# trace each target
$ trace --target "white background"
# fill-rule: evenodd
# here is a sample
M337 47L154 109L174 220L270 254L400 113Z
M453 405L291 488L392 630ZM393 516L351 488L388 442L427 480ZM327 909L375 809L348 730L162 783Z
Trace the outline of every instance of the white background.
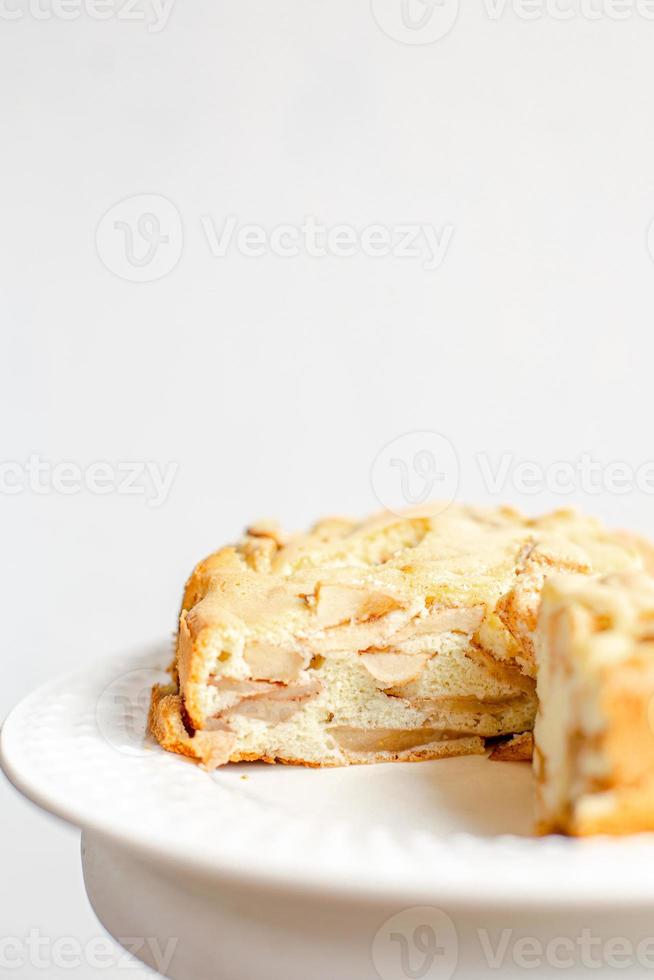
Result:
M365 0L177 0L165 28L153 33L142 19L37 18L24 0L8 0L2 10L21 10L20 19L0 19L0 270L2 463L24 463L31 454L84 468L95 462L151 461L179 466L172 490L161 507L125 493L0 492L2 527L3 665L0 716L38 683L64 670L172 631L183 578L200 555L235 537L247 521L269 515L298 528L325 512L363 513L378 506L370 477L373 460L388 442L413 430L442 432L457 453L461 499L511 501L530 511L576 503L614 523L654 532L651 493L524 492L510 479L497 495L484 482L477 459L574 463L585 453L606 465L621 461L635 468L654 458L651 430L654 268L646 240L654 212L654 23L637 12L591 20L572 2L573 18L520 18L510 6L493 19L481 0L467 0L450 33L431 44L404 43L382 32ZM102 935L83 896L76 835L30 808L2 783L0 935L23 937L34 927L50 937ZM426 271L422 258L248 255L213 257L201 225L204 214L220 229L229 214L269 229L313 216L328 225L450 225L454 233L441 268ZM96 229L106 211L125 198L163 194L182 216L183 246L177 266L157 282L130 282L108 270L96 245ZM48 970L47 977L124 977L126 971ZM388 472L380 496L402 494ZM29 964L9 975L30 979L39 974Z

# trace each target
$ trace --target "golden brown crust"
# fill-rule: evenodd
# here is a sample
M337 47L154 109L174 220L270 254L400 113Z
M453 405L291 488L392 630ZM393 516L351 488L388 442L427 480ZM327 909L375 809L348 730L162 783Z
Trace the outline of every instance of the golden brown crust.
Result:
M498 744L492 751L489 757L489 761L498 761L513 762L524 761L531 762L533 757L533 736L531 732L528 732L513 736L509 739Z
M654 739L652 707L654 703L654 644L647 644L648 654L643 658L643 649L630 661L621 665L619 671L609 670L605 673L602 706L606 721L606 727L602 740L602 750L608 762L609 771L593 808L577 808L571 819L570 833L581 836L592 834L625 834L654 830Z
M161 746L171 752L184 756L202 764L209 770L229 762L237 738L233 733L225 731L198 732L190 733L184 722L184 709L182 699L173 685L163 686L156 685L153 690L148 723L149 732L154 736Z
M230 758L230 763L243 762L261 762L273 765L278 764L282 765L315 769L332 768L343 768L343 766L364 765L399 762L404 763L435 761L439 759L473 755L485 755L484 739L472 737L454 739L449 742L439 743L430 748L400 754L396 753L379 758L371 756L358 758L351 755L345 763L322 762L318 763L301 759L292 759L281 757L258 756L254 754L241 753Z
M634 572L585 580L553 579L545 589L539 640L539 693L543 700L536 732L539 780L537 792L540 832L558 832L578 836L594 834L623 834L654 830L654 636L654 580L644 574ZM568 715L557 719L556 708L566 700L566 688L577 692L568 701ZM564 735L556 734L554 721Z
M521 647L523 663L528 667L535 668L535 662L533 638L537 623L543 586L547 576L559 572L568 572L573 574L588 575L593 571L589 562L579 558L575 559L564 552L547 546L537 546L534 542L527 550L517 569L516 585L499 601L496 612L498 616Z

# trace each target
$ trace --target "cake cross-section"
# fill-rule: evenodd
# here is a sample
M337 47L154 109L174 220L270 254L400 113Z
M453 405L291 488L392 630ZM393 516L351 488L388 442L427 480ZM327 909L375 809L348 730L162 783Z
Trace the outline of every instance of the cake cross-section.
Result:
M567 510L532 520L508 508L483 509L454 505L398 514L385 513L360 522L337 518L320 521L307 534L287 535L270 522L251 526L239 544L219 550L197 566L185 588L171 685L154 689L150 718L151 731L165 748L189 757L210 768L247 759L317 766L430 759L485 752L486 741L532 731L536 711L534 642L543 585L553 573L577 578L643 568L644 561L639 543Z

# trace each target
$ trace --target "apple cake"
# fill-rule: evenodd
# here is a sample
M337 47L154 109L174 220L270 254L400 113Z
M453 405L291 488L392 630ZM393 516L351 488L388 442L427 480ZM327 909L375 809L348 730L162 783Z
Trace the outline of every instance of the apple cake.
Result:
M554 576L544 586L535 643L538 672L539 707L536 722L534 764L536 780L537 818L539 831L577 835L654 831L654 581L646 574L630 572L594 578Z
M542 589L550 575L565 574L582 583L588 576L637 571L645 564L639 542L568 510L533 519L508 508L485 509L453 505L444 510L437 505L398 515L385 513L360 522L337 518L322 520L306 534L286 535L275 525L264 522L250 527L239 544L219 550L198 565L185 587L171 684L154 690L149 728L163 747L201 762L207 769L248 759L316 766L432 759L485 752L487 740L511 740L500 758L524 758L528 751L537 708L535 638Z

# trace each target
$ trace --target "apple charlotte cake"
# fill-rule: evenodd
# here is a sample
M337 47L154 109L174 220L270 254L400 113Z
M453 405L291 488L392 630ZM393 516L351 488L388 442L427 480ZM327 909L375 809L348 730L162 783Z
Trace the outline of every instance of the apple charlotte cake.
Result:
M186 585L171 685L154 690L149 728L164 748L197 760L209 769L245 759L319 766L430 759L485 752L486 740L513 737L503 758L526 757L537 708L535 640L543 584L553 574L566 574L575 579L641 569L644 563L640 542L606 530L595 521L565 510L532 520L509 508L480 509L455 505L396 515L385 513L359 523L339 518L323 520L305 534L286 536L275 524L252 525L238 545L221 549L199 564ZM547 681L559 690L563 681Z
M538 671L539 708L536 723L534 765L536 779L537 817L540 832L560 832L576 835L654 831L654 580L641 573L625 573L596 578L554 576L545 584L535 642Z

